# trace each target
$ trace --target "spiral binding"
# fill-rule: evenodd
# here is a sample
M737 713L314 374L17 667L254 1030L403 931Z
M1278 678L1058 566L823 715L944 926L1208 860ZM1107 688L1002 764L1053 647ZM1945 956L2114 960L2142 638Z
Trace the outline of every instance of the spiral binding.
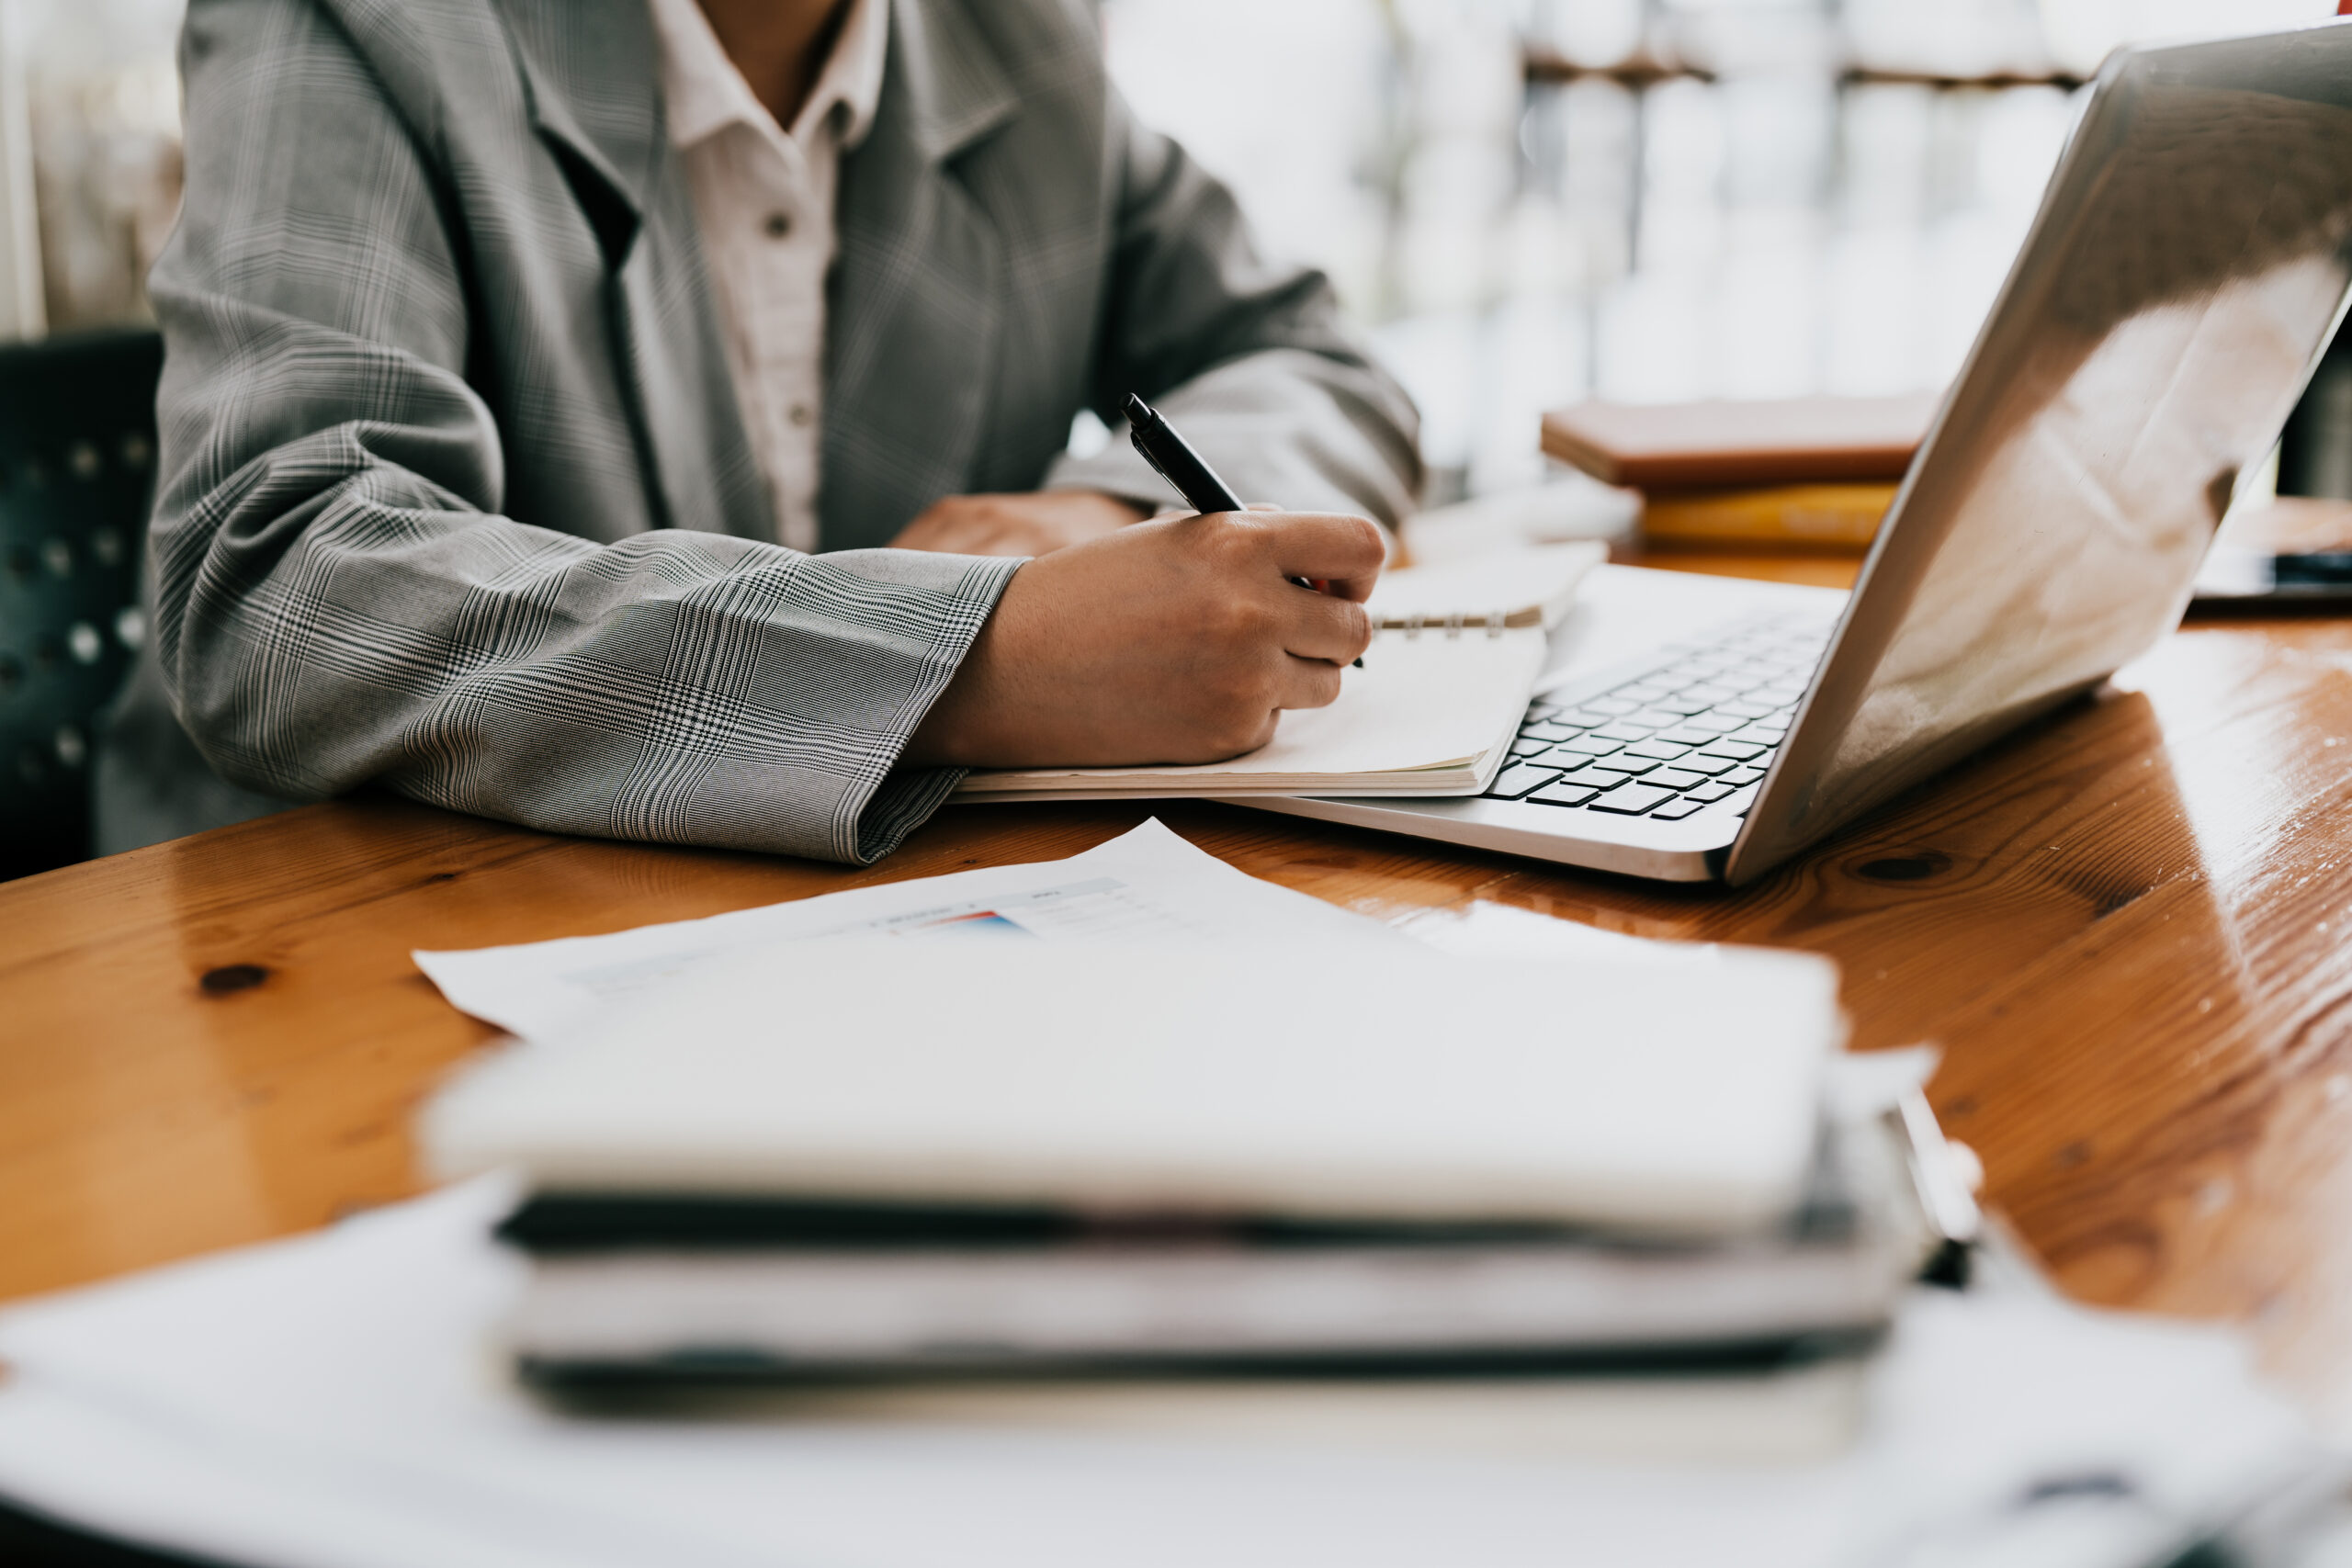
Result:
M1477 616L1470 616L1459 612L1452 613L1441 623L1433 623L1417 613L1398 622L1384 622L1378 630L1401 630L1408 640L1417 639L1424 628L1441 626L1449 640L1458 639L1464 629L1472 626L1482 626L1489 639L1499 638L1509 626L1509 612L1498 608Z

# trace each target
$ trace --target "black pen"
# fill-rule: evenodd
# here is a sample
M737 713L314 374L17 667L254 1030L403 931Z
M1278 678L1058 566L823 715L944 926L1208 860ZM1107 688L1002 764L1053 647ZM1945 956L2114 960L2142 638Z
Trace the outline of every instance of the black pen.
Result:
M1130 393L1124 407L1134 447L1197 513L1246 511L1246 507L1216 472L1163 417L1138 396ZM1305 578L1291 578L1292 582L1318 592L1322 586ZM1357 658L1352 667L1363 668L1363 659Z
M1202 513L1245 511L1245 505L1208 464L1161 415L1138 396L1130 394L1123 410L1131 426L1131 444L1151 467L1166 479L1195 512Z

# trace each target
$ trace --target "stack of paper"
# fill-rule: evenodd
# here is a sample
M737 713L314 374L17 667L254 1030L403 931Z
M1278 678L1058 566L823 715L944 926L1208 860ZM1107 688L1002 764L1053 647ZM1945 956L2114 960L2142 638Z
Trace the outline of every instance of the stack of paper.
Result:
M1877 1332L1918 1258L1917 1206L1883 1134L1869 1117L1823 1136L1823 1073L1842 1034L1832 969L1799 954L1660 949L1650 963L1451 959L1329 909L1291 926L1281 950L1172 930L1135 887L1069 863L977 901L949 883L891 891L916 917L892 922L810 900L789 918L836 939L770 938L620 1008L548 1010L557 1031L471 1068L428 1110L424 1143L444 1175L519 1169L531 1197L503 1233L537 1264L513 1344L535 1376L851 1376L1157 1368L1276 1371L1763 1360L1855 1345ZM507 1021L548 953L424 956L456 998ZM1153 826L1097 856L1159 858L1180 887L1227 876L1238 910L1295 898L1233 875ZM577 976L644 971L589 942L557 961Z
M2245 1354L2223 1333L2084 1313L2031 1294L1914 1292L1869 1382L1812 1370L1706 1379L1044 1385L797 1392L716 1408L639 1401L572 1410L535 1401L482 1352L517 1305L524 1268L488 1236L514 1193L495 1179L350 1221L323 1235L226 1255L0 1314L0 1500L83 1529L233 1568L1197 1568L1336 1562L1357 1568L1551 1568L1566 1560L1643 1568L1737 1562L1763 1568L2154 1567L2234 1527L2250 1505L2309 1479L2330 1458L2288 1407L2250 1382Z
M502 1225L501 1237L531 1256L534 1272L508 1338L527 1375L541 1382L878 1378L1170 1371L1250 1374L1545 1371L1773 1365L1868 1348L1925 1252L1915 1217L1890 1205L1899 1189L1831 1168L1817 1203L1776 1224L1723 1241L1532 1223L1289 1220L1248 1204L1174 1214L1070 1204L847 1201L542 1188ZM1871 1125L1846 1130L1845 1156L1885 1163L1891 1151Z
M529 1165L303 1237L0 1313L0 1505L184 1557L254 1568L615 1568L1258 1563L1693 1564L2157 1564L2264 1519L2333 1461L2286 1409L2250 1385L2237 1347L2211 1332L2138 1326L2064 1308L2020 1284L1907 1292L1881 1355L1628 1375L939 1382L527 1394L513 1377L513 1348L544 1306L548 1258L582 1258L616 1190L659 1228L729 1182L726 1202L687 1217L764 1225L777 1182L870 1192L885 1149L896 1195L1017 1228L1040 1193L1163 1194L1247 1206L1301 1234L1378 1203L1434 1229L1492 1213L1480 1244L1509 1248L1562 1216L1673 1231L1701 1248L1794 1205L1804 1221L1736 1292L1747 1311L1818 1223L1874 1179L1805 1144L1812 1105L1790 1088L1828 1075L1835 1125L1858 1125L1919 1074L1917 1062L1826 1056L1826 978L1814 966L1637 943L1528 916L1505 932L1552 964L1496 965L1489 991L1430 1013L1412 944L1323 904L1239 875L1153 826L1063 863L976 872L635 932L476 954L422 955L452 998L530 1036L453 1096L436 1125L447 1158L481 1158L505 1138ZM1269 1055L1249 1098L1301 1135L1297 1151L1223 1105L1254 1015L1203 1010L1247 978L1212 965L1156 985L1110 955L1140 935L1165 941L1172 965L1220 931L1272 951L1275 933L1353 934L1405 978L1348 977L1395 1010L1370 1026L1363 1004L1333 1001L1328 1055ZM1000 982L1043 973L964 963L1031 946L1071 948L1101 962L1016 1026ZM1758 1032L1690 999L1630 1008L1634 976L1672 998L1727 979L1815 1026ZM844 961L843 932L959 989L928 1003ZM1478 1027L1538 1021L1527 979L1600 1009L1496 1041ZM732 1010L787 978L809 1003L760 1033ZM1753 1062L1676 1036L1702 1017L1748 1032ZM1415 1303L1443 1263L1379 1275L1369 1300ZM1315 1321L1334 1292L1290 1289L1274 1326ZM1481 1103L1517 1087L1526 1101L1495 1110L1491 1149L1464 1144ZM1091 1013L1097 1060L1040 1048ZM1208 1075L1191 1084L1149 1048L1195 1044ZM737 1108L689 1091L710 1071L742 1075ZM1015 1052L993 1082L952 1044ZM1680 1267L1671 1247L1622 1254L1636 1295L1640 1265ZM1426 1074L1408 1085L1400 1029L1424 1036ZM636 1012L642 1039L593 1027L598 1011ZM943 1025L930 1045L888 1021L899 1010ZM492 1237L536 1228L536 1262ZM1054 1105L1105 1115L1089 1140ZM1295 1021L1272 980L1249 998ZM658 1358L695 1335L625 1348ZM1048 1136L1004 1141L1024 1114ZM893 1075L939 1071L953 1093ZM905 1318L905 1292L866 1298ZM1199 1158L1212 1133L1233 1158Z

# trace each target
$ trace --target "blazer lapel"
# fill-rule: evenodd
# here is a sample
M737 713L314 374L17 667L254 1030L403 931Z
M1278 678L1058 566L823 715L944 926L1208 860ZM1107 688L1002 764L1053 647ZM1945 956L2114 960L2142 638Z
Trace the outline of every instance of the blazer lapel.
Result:
M1018 111L1016 85L961 0L893 0L888 62L876 118L867 138L844 162L837 207L838 249L828 297L827 391L821 504L827 548L880 546L934 499L967 488L988 429L994 372L1005 308L1004 244L988 213L957 175L956 162Z
M604 254L606 272L605 308L616 370L647 478L648 503L662 525L773 539L773 515L733 391L690 194L669 146L658 71L659 45L645 0L498 0L524 75L533 129L550 151Z

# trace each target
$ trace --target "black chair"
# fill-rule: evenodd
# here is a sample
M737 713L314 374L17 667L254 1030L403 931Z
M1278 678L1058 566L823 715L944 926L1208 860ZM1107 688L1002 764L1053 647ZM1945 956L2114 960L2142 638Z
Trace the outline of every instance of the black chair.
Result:
M154 473L155 395L162 360L161 339L153 331L126 329L0 347L0 880L74 863L91 853L91 780L96 721L119 689L146 633L139 604L140 567Z

